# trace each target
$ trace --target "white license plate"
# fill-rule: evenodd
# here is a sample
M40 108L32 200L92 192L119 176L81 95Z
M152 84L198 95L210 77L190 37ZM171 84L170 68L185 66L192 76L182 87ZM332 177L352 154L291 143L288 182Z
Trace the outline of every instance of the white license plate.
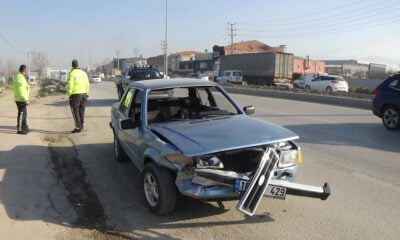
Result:
M265 195L270 197L282 200L285 200L287 189L287 188L269 184L271 185L268 185ZM248 187L250 182L245 180L237 179L236 178L234 185L234 190L237 191L241 192L245 191Z
M270 197L282 200L285 200L286 194L287 189L284 187L272 185L270 183L270 186L269 184L265 193L265 195L266 195Z

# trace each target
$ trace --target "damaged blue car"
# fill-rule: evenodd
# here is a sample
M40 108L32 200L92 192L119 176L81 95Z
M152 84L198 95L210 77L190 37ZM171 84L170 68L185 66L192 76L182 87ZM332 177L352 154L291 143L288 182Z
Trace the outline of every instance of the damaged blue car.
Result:
M201 200L213 200L217 201L239 199L237 209L248 215L253 215L264 196L283 200L288 194L316 198L324 200L331 194L327 182L321 187L293 183L298 167L303 161L300 147L295 142L299 137L289 130L277 125L249 116L255 112L254 106L246 106L242 108L217 84L206 80L177 78L140 81L132 82L124 93L119 102L114 104L111 111L112 118L110 124L114 134L114 146L115 158L119 161L131 160L142 174L145 198L149 209L159 215L170 213L174 211L178 194Z

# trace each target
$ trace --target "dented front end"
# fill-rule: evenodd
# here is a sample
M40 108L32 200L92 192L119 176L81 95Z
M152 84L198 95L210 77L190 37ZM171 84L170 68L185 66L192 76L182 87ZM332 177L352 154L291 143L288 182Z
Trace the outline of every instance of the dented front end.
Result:
M293 142L287 141L268 145L239 149L192 157L187 157L182 154L175 154L164 156L167 160L181 166L176 178L176 185L181 194L194 198L204 200L240 199L237 209L249 215L253 215L263 196L267 195L275 198L282 199L282 194L290 194L302 196L315 197L326 199L330 192L328 185L326 189L293 183L298 166L303 161L301 151L299 147ZM269 193L265 193L272 186L276 186L275 191L282 191L278 195Z

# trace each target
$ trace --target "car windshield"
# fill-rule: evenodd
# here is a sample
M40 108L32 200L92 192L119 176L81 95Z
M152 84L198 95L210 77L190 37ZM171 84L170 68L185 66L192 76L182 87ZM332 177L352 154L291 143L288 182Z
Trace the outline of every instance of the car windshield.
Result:
M234 105L218 88L211 86L205 86L203 87L192 87L161 89L150 91L148 95L148 108L147 106L148 120L148 124L175 121L179 121L191 119L200 119L211 118L221 116L226 116L239 114L238 110Z

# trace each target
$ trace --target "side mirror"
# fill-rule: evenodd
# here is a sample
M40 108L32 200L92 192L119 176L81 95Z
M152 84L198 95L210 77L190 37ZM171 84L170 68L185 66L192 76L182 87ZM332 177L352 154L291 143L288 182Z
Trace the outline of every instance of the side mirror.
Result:
M132 119L125 119L120 121L120 128L123 130L134 129L140 126L140 121L135 121Z
M247 106L243 107L243 111L248 115L251 115L255 113L255 107L252 105Z

